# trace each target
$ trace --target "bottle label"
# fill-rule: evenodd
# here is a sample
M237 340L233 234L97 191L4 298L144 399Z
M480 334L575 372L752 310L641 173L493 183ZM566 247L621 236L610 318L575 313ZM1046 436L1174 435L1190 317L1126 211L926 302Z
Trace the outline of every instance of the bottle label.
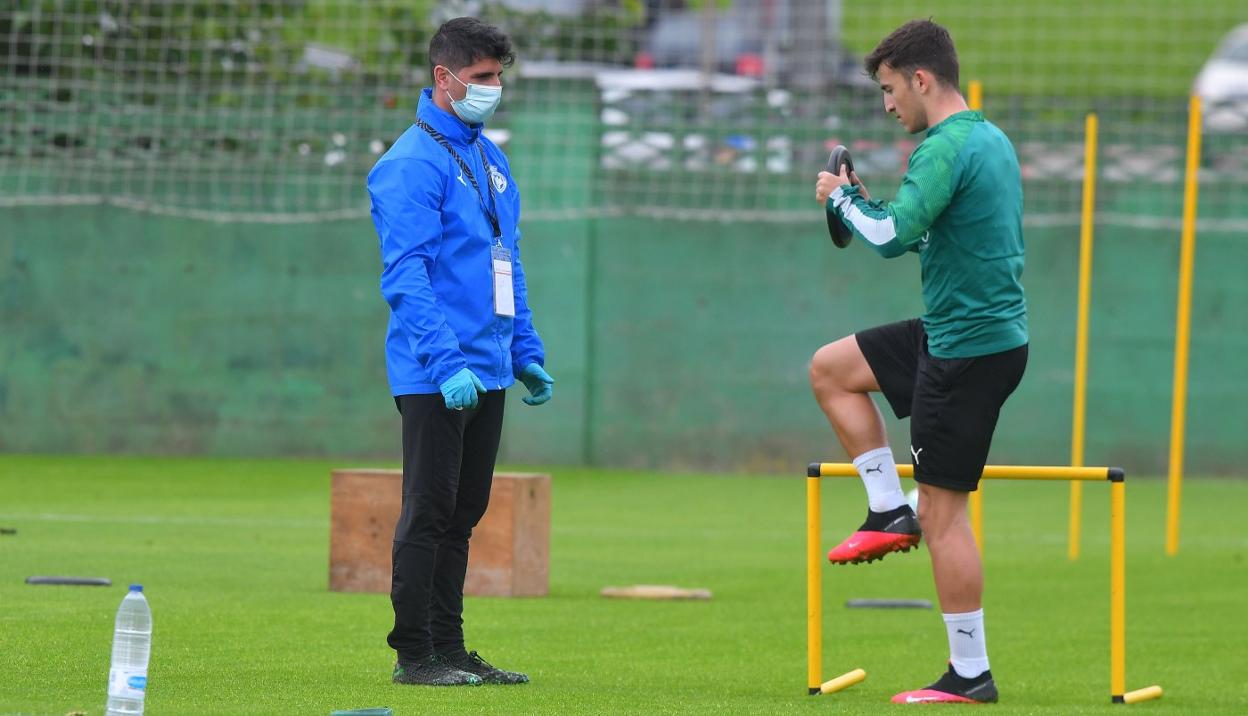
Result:
M132 670L113 668L110 670L109 687L109 696L113 697L133 699L144 699L147 679L146 670Z

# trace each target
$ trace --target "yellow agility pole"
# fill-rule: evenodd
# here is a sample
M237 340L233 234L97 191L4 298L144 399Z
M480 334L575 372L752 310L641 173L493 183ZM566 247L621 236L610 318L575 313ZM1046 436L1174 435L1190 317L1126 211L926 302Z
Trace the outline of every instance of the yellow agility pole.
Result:
M972 531L977 545L982 556L984 548L984 543L982 533L983 509L982 498L983 485L980 485L978 490L971 492L969 496L968 509ZM971 80L968 85L968 109L975 111L982 111L982 83L978 80Z
M1178 550L1182 473L1184 444L1192 281L1195 243L1195 226L1197 210L1199 162L1201 139L1201 102L1197 94L1190 98L1189 119L1180 261L1171 424L1167 509L1166 554L1173 556Z
M1082 466L1084 461L1088 327L1092 269L1098 123L1097 114L1089 113L1086 118L1082 216L1081 221L1075 365L1071 452L1071 466ZM1081 538L1082 481L1070 481L1069 539L1068 556L1070 560L1078 560Z
M1155 685L1129 692L1125 691L1125 476L1123 469L1111 467L1056 466L986 466L981 476L985 479L1100 481L1111 482L1110 637L1110 678L1111 702L1129 704L1159 698L1163 693L1160 686ZM827 682L822 682L819 670L822 651L821 627L822 599L819 555L820 521L820 502L819 477L858 477L857 468L851 463L813 463L808 466L807 479L808 679L809 694L831 693L863 680L866 674L855 670ZM913 465L897 465L900 477L913 478Z

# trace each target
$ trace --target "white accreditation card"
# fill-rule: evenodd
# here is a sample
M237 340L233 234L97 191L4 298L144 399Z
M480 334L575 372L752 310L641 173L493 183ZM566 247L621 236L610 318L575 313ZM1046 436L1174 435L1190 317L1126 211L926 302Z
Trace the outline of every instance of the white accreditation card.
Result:
M511 253L507 248L496 244L492 250L492 258L495 304L495 314L504 317L515 317L515 309L513 271L511 257Z

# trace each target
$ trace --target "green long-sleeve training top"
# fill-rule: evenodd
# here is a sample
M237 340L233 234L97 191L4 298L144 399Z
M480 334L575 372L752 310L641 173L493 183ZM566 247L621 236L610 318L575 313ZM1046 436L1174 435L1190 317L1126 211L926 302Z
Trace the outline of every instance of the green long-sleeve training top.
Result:
M857 186L844 185L834 190L825 207L884 258L892 258L913 250L920 255L923 297L926 310L922 318L928 338L929 352L937 358L962 358L993 354L1028 343L1026 300L1020 280L1024 265L1021 174L1016 154L1007 136L978 112L963 110L932 127L910 157L909 166L894 202L866 201Z

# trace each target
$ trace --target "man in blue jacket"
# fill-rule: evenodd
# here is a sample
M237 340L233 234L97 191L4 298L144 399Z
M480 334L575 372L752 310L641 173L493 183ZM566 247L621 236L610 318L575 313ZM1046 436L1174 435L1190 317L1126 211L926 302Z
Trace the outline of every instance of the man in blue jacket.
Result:
M551 399L553 379L544 371L544 347L533 325L518 244L519 195L505 156L481 131L501 100L503 70L515 60L510 41L500 30L473 18L458 18L445 23L431 39L429 53L433 86L422 91L415 122L377 162L367 178L374 223L379 236L382 262L381 291L391 310L386 346L389 383L402 419L403 459L402 506L393 545L392 603L396 621L387 641L398 654L393 680L402 684L455 685L528 682L526 675L497 669L465 647L462 625L463 595L470 533L486 510L503 420L505 389L519 379L529 391L523 402L537 406Z

